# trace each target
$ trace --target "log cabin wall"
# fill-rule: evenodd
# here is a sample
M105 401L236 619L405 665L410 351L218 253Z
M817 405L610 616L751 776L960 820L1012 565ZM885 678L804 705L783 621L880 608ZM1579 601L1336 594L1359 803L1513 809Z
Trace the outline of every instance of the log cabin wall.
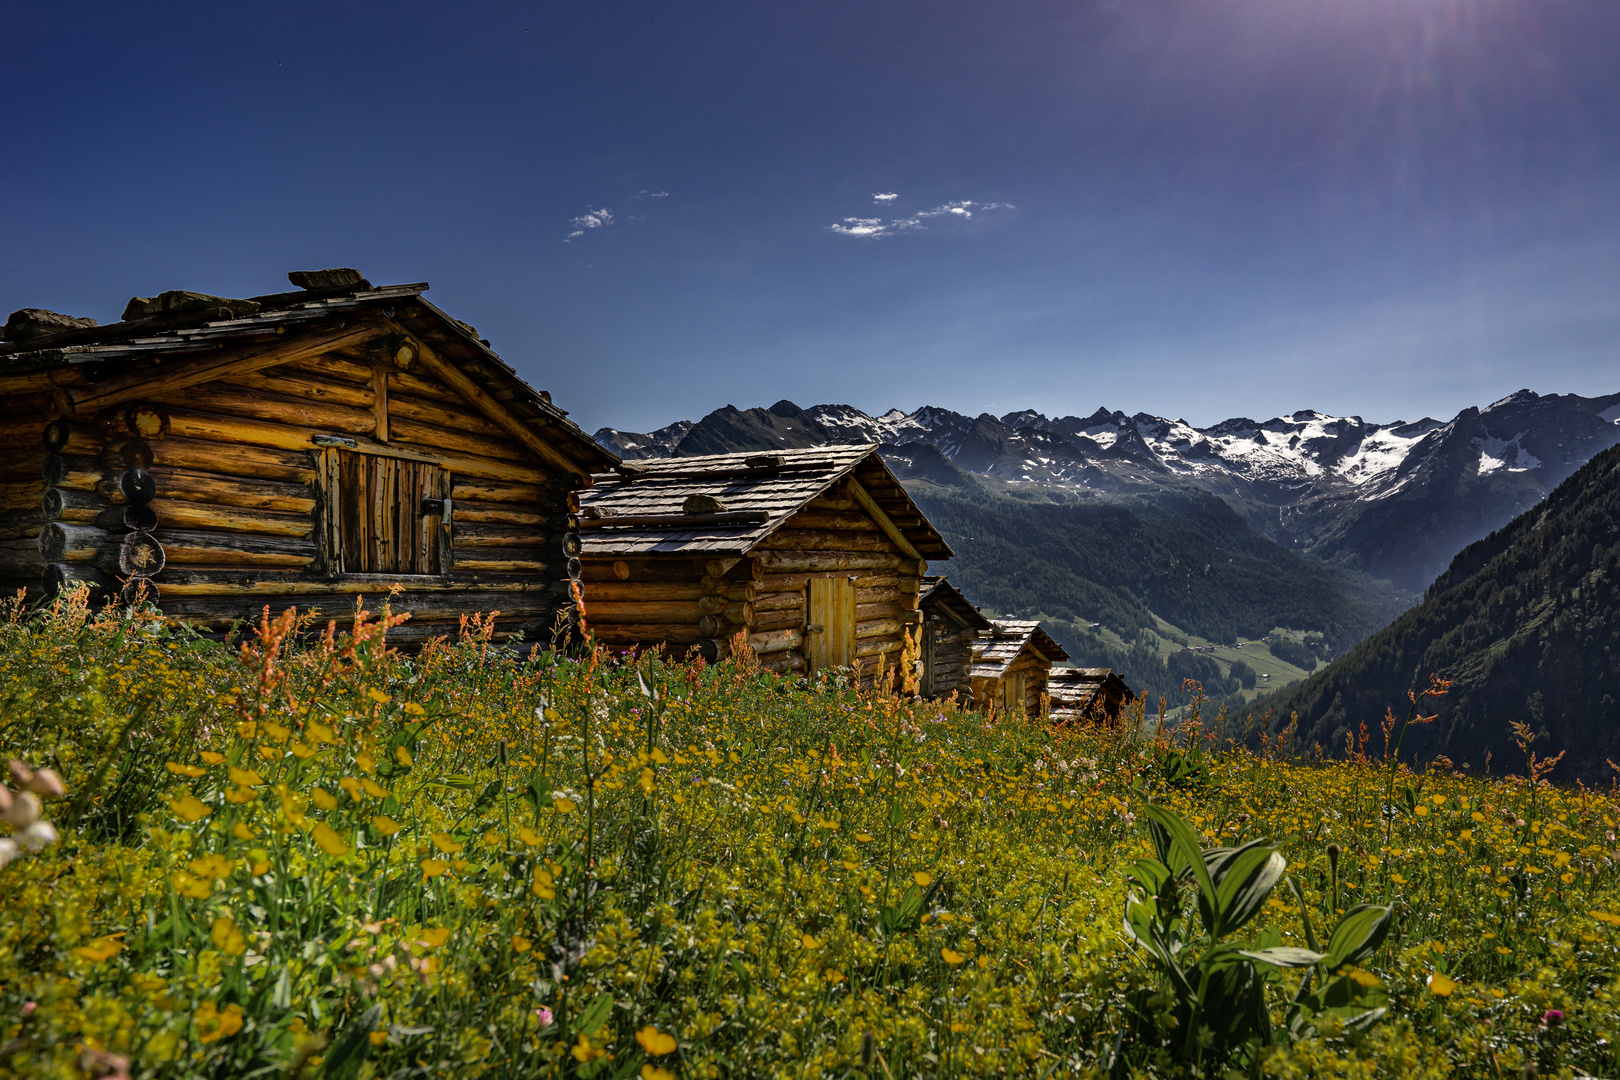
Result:
M10 392L7 425L33 426L41 448L37 482L5 482L3 511L19 513L31 495L43 520L35 531L42 583L88 580L103 590L146 586L169 616L215 632L264 608L294 605L342 618L363 594L374 611L395 583L404 588L391 605L413 615L389 640L406 645L457 631L461 615L498 610L497 635L544 642L570 607L568 580L580 570L568 499L595 469L615 461L493 358L467 346L468 333L416 296L420 285L375 297L362 290L339 319L331 348L319 348L324 329L270 341L250 366L239 363L204 381L148 379L125 390L140 397L84 416L64 409L17 416L21 380L0 375L0 393ZM56 385L81 386L92 400L97 390L82 368L50 369ZM24 579L33 565L1 548ZM27 540L25 518L18 516L12 540Z
M973 645L979 633L991 626L991 622L943 577L922 578L919 594L919 607L924 620L922 647L923 679L919 689L925 697L940 699L958 696L966 701L972 701L971 669Z
M915 637L921 621L917 584L926 567L920 547L935 555L950 554L870 446L638 462L583 495L582 559L587 618L599 642L616 648L666 646L679 655L694 647L710 659L726 654L732 636L741 632L765 668L779 672L807 672L819 660L858 665L867 684L882 670L897 671L909 632ZM812 609L828 594L838 594L848 626L823 626ZM693 513L692 506L727 508Z
M1021 698L1024 715L1035 717L1041 714L1041 698L1046 690L1053 662L1068 660L1068 654L1032 620L994 620L990 628L981 632L974 646L974 661L972 669L972 686L975 705L982 709L994 704L998 710L1019 706L1017 700L1007 701L1009 689L1022 683L1023 695L1012 694L1015 699Z

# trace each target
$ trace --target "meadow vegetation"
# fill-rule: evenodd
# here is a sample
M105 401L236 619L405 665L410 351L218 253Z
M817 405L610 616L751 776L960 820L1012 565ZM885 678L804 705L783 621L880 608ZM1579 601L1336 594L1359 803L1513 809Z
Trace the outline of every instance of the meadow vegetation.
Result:
M95 613L73 598L0 622L0 755L19 761L11 798L54 826L55 842L12 846L0 871L0 1076L574 1076L586 1078L1068 1076L1569 1076L1616 1071L1620 942L1615 793L1400 765L1404 720L1362 739L1351 761L1306 760L1284 736L1252 747L1197 711L1173 733L1138 715L1114 730L1062 730L854 689L841 677L800 684L760 671L746 654L718 665L494 649L487 619L411 658L386 648L387 608L331 626L287 612L221 646L132 609ZM1401 711L1415 722L1431 702L1418 697Z

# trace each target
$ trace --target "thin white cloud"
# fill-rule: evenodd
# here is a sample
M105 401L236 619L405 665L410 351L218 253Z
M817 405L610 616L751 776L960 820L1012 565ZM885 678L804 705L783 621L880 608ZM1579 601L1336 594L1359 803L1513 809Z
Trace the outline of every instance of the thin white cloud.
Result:
M644 189L636 195L631 197L634 199L656 199L669 197L670 193L666 190L662 190L654 192Z
M841 235L868 238L880 238L894 235L903 231L925 229L924 222L930 219L943 218L966 221L973 218L975 213L1000 209L1014 209L1011 204L995 202L979 203L972 200L955 200L908 216L886 220L880 218L846 217L842 223L829 226L830 230ZM900 197L893 192L873 195L875 201L888 205Z
M846 217L843 223L830 226L831 230L842 235L873 238L891 235L892 227L884 224L882 218L868 218Z

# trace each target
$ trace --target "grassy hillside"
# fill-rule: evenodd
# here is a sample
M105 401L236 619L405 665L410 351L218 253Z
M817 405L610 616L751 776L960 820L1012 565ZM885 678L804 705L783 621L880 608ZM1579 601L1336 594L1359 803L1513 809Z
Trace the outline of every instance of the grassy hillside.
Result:
M470 637L407 660L384 650L378 623L301 646L273 624L238 652L171 632L136 612L97 617L63 604L41 619L0 623L0 754L55 770L66 792L42 806L59 837L27 823L56 778L15 771L4 866L0 866L0 1074L11 1076L626 1077L1201 1075L1613 1075L1620 1038L1620 886L1613 857L1614 798L1360 761L1325 764L1217 750L1188 722L1175 743L1121 730L1061 732L779 679L740 659L709 668L539 656L517 663ZM1230 859L1199 849L1256 843Z
M1301 736L1338 750L1366 723L1375 733L1387 703L1435 673L1453 681L1450 693L1437 701L1437 721L1418 730L1411 745L1422 756L1440 754L1482 768L1489 752L1497 769L1524 767L1510 723L1526 723L1537 738L1534 748L1545 756L1568 752L1556 775L1590 781L1612 780L1607 760L1620 755L1620 549L1620 447L1595 457L1544 501L1500 531L1463 551L1429 591L1423 603L1310 679L1270 702L1281 718L1298 711Z

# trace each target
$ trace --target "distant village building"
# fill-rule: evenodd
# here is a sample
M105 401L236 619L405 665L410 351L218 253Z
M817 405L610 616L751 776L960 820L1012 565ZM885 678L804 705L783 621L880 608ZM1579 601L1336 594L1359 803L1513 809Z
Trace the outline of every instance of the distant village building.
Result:
M1080 720L1111 723L1116 720L1137 696L1117 674L1108 668L1054 668L1050 673L1047 690L1051 704L1051 721L1058 723Z
M973 646L970 674L974 704L983 709L993 704L999 710L1034 716L1039 714L1042 694L1046 692L1049 675L1054 663L1069 659L1066 651L1032 620L1001 619L994 621L989 629L982 631Z
M622 464L580 495L580 535L586 617L598 641L613 646L667 646L679 656L695 646L709 660L727 655L731 637L741 632L764 666L777 672L810 672L857 666L868 683L881 667L898 670L908 633L914 642L921 622L917 592L929 559L947 559L952 552L883 462L874 444L674 458Z
M413 615L389 639L407 644L454 632L461 614L500 610L496 634L543 642L571 611L569 583L579 542L570 522L569 497L617 461L504 363L475 332L422 298L426 284L373 287L352 269L289 274L297 290L239 300L180 291L131 300L120 322L105 326L33 309L13 314L0 344L0 429L7 451L0 469L0 585L34 595L86 581L100 594L146 595L168 616L211 632L292 605L342 618L359 595Z
M958 694L965 703L972 699L971 675L973 645L980 633L991 628L992 623L943 576L923 577L918 602L923 616L923 632L921 654L922 673L918 691L926 698L946 698Z

